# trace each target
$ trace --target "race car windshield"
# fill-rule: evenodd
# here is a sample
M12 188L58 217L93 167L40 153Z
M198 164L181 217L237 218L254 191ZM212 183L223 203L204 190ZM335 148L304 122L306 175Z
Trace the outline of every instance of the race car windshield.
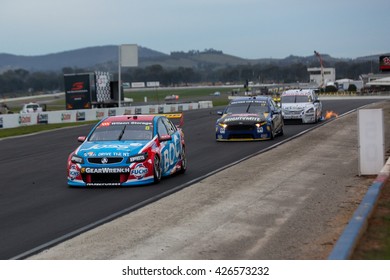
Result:
M123 141L132 140L151 140L153 135L152 128L150 124L124 124L120 125L102 125L96 128L92 135L90 137L89 141L119 141L119 140Z
M29 109L38 110L36 109L40 106L36 105L27 105L26 108Z
M311 102L310 99L310 97L306 95L289 95L285 96L282 96L281 98L281 102L284 103L304 103Z
M268 111L268 106L264 106L267 104L263 103L239 103L235 104L232 104L228 106L225 113L228 114L236 114L249 113L258 114L267 113Z

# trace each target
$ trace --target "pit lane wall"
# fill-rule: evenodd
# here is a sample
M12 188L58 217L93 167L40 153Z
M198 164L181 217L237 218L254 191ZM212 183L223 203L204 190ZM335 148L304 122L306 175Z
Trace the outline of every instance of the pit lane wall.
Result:
M106 108L102 108L79 110L49 111L38 113L14 114L0 115L0 129L5 128L12 128L16 127L40 124L65 123L100 120L108 116L112 116L126 114L130 115L133 114L151 114L166 113L179 112L198 109L204 109L213 107L212 101L198 101L200 102L177 104L151 105L137 106Z

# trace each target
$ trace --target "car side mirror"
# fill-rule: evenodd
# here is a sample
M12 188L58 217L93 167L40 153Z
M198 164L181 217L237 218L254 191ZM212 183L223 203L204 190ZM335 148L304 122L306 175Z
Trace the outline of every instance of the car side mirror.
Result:
M218 116L219 115L223 115L223 111L217 111Z
M86 136L79 136L77 139L78 142L84 142L86 140Z

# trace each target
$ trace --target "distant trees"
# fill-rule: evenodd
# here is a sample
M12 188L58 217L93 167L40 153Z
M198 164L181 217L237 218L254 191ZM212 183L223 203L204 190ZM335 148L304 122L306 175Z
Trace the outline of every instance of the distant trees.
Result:
M171 52L170 55L173 58L185 58L189 56L191 56L203 54L223 54L223 52L219 50L217 50L210 48L211 49L206 49L203 51L195 50L191 50L187 52L181 51Z
M263 83L288 83L300 81L301 82L307 82L309 79L309 75L307 71L307 67L302 64L294 64L287 66L282 67L275 64L259 64L255 65L235 66L228 67L222 70L220 76L218 77L220 82L231 82L244 81L246 80Z
M354 92L358 91L357 90L357 88L355 84L349 84L347 91Z
M52 91L57 90L62 88L63 80L62 74L54 72L30 72L26 70L22 69L18 69L14 70L10 70L3 72L0 76L0 97L1 97L8 93L12 93L13 95L17 95L18 93L35 92L41 92Z
M379 62L365 61L359 61L357 62L339 62L335 63L334 67L336 70L336 79L348 78L353 79L359 79L360 74L374 73L378 73L379 71Z
M337 92L338 90L336 86L332 85L327 85L324 90L326 92Z
M192 84L204 82L211 83L242 83L247 80L262 83L284 83L309 82L309 75L307 71L308 65L299 62L281 65L274 63L267 63L251 64L231 66L227 65L223 67L205 63L196 68L185 67L171 68L165 68L158 64L153 65L142 68L141 67L124 69L121 75L122 81L127 82L136 82L159 81L162 86L170 86ZM70 73L90 72L95 70L67 67L62 69L62 72L32 72L22 69L8 70L0 74L0 98L7 96L13 96L23 94L27 92L47 92L57 90L63 90L63 74ZM350 62L338 62L331 66L336 68L336 79L344 78L359 79L360 74L375 73L379 72L378 62L362 61L352 61ZM194 54L220 52L212 49L203 52L195 51L188 52ZM114 73L114 79L117 79L117 73ZM175 54L180 55L181 51ZM187 56L189 53L182 53Z

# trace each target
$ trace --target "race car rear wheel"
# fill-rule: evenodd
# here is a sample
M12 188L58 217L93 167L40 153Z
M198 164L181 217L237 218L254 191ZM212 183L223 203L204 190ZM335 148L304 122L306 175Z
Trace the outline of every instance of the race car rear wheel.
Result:
M271 125L270 138L272 141L275 137L275 133L273 125L272 127Z
M185 149L183 146L181 156L181 166L180 173L185 173L185 172L187 168L187 161L186 156Z
M154 158L153 168L154 178L154 183L157 183L161 181L162 173L162 171L160 159L157 155Z

